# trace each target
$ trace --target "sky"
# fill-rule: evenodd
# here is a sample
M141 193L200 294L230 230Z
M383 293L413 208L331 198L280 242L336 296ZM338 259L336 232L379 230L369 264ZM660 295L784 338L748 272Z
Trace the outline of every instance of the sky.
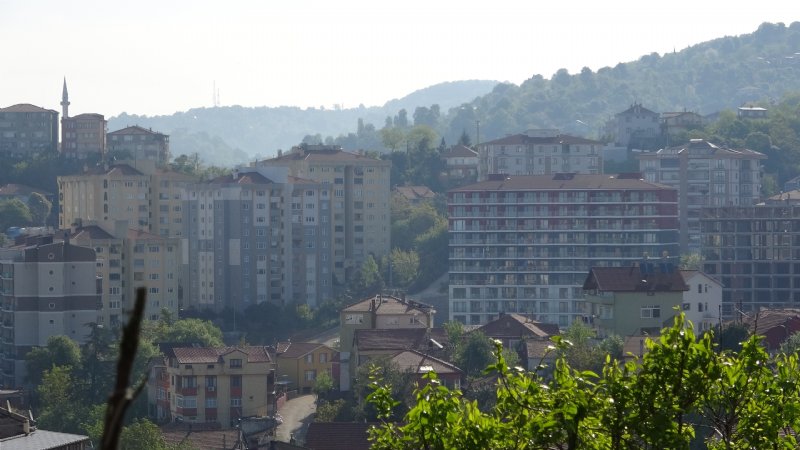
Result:
M793 0L727 1L673 0L665 3L638 0L474 1L236 0L136 0L0 0L0 107L26 102L59 111L63 78L68 82L71 115L82 113L160 115L215 105L215 87L220 105L326 107L374 106L441 82L474 79L506 81L518 84L537 74L549 78L562 67L575 74L585 67L595 70L655 52L662 54L720 37L752 33L763 22L790 24L800 20L800 4Z

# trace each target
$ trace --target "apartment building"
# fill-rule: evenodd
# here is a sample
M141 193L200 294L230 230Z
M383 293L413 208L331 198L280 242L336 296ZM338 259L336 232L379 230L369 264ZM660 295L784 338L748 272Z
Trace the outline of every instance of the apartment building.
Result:
M723 285L723 317L729 319L768 308L800 308L800 191L791 191L767 199L764 203L750 206L732 206L704 208L700 216L703 271L720 279Z
M80 224L84 221L95 223L112 230L117 220L127 221L130 227L149 231L151 218L150 211L150 177L130 164L121 163L88 168L81 174L58 177L59 197L59 228L68 228L75 224Z
M67 336L79 343L85 342L89 330L86 325L97 321L100 308L100 297L101 281L96 277L95 262L95 252L90 248L74 245L69 242L53 242L52 236L37 236L16 247L0 248L0 380L6 388L23 386L26 378L25 356L35 347L46 345L49 337L59 335Z
M659 113L653 111L643 107L641 103L634 103L626 110L616 114L614 120L609 123L609 131L615 138L615 144L619 146L630 148L654 148L661 136L661 130L660 117Z
M344 151L339 146L311 145L301 145L272 159L256 162L257 167L287 167L291 175L317 181L331 191L331 201L332 213L329 225L334 261L333 269L336 282L341 287L357 272L368 255L373 255L377 260L390 252L390 175L391 163L361 154Z
M146 160L155 161L158 166L164 166L168 163L170 158L169 145L169 136L153 130L134 125L108 133L106 140L109 153L116 153L128 156L123 159Z
M145 287L147 291L147 302L145 310L145 318L151 320L160 320L163 310L168 311L173 317L177 317L181 299L179 297L183 266L180 252L181 244L179 239L160 236L127 227L127 221L118 221L114 229L107 230L96 224L85 224L68 231L72 242L94 249L96 254L96 267L98 277L104 280L104 288L101 295L102 309L97 322L115 328L120 326L126 319L125 312L133 309L136 291L140 287Z
M639 174L604 175L568 173L564 174L529 176L494 176L489 180L448 191L449 232L450 240L449 271L450 319L473 325L483 324L495 319L500 312L526 314L541 322L555 323L564 328L585 315L582 287L586 274L591 267L627 266L646 255L678 254L677 193L675 189L641 180Z
M292 303L307 304L311 307L332 298L332 270L333 266L330 224L333 192L329 187L314 181L291 176L286 168L277 167L237 168L232 174L191 186L184 217L185 223L184 240L188 260L192 262L187 285L189 300L198 308L221 309L228 306L241 310L250 305L268 301L281 305Z
M674 187L678 190L679 200L680 240L682 252L696 252L700 250L700 222L701 208L706 207L737 206L747 206L757 203L760 197L761 181L761 161L767 156L753 150L725 148L701 139L693 139L688 143L680 146L665 148L652 152L643 153L637 156L645 180Z
M73 158L84 159L88 157L95 157L100 158L106 154L106 144L107 122L102 114L92 113L85 113L72 117L64 116L61 120L61 154Z
M239 418L254 416L263 417L274 412L275 400L271 394L274 390L274 375L275 365L266 347L254 346L239 347L175 347L167 350L165 364L154 365L148 386L150 416L158 422L170 422L179 420L184 422L206 424L217 424L224 428L233 428Z
M11 156L29 156L49 152L57 152L59 136L58 112L29 104L17 104L0 109L0 154Z
M603 172L603 164L601 150L603 144L598 141L562 134L556 129L544 129L540 130L529 130L525 132L478 144L478 181L486 181L490 174L523 175L547 175L557 173L573 173L596 174Z

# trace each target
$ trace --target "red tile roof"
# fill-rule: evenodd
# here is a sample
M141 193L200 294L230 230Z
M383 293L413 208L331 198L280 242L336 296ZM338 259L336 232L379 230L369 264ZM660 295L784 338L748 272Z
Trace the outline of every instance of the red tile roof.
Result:
M676 269L670 270L661 268L658 260L653 260L654 268L645 273L638 267L595 267L591 269L583 286L584 290L595 290L610 292L629 292L644 291L667 292L681 292L689 290L680 271Z
M295 359L303 357L308 354L321 347L325 347L333 351L336 351L320 343L294 342L279 342L277 348L278 357L283 358L293 358Z
M462 370L450 363L415 350L403 350L393 355L390 359L392 363L396 364L401 371L424 374L432 370L440 375L447 374L462 374Z
M442 158L463 157L471 157L475 158L478 157L478 153L468 147L461 145L456 145L449 150L442 154Z
M360 161L365 160L378 162L382 161L363 154L350 152L338 149L304 150L296 147L280 156L262 161L259 164L290 161L297 161L304 160L314 162Z
M71 239L79 239L87 238L93 240L110 239L114 239L114 236L104 230L100 226L94 225L88 225L76 229L71 235Z
M359 351L390 350L398 350L413 349L421 351L440 350L439 347L432 343L432 340L443 346L447 346L449 342L448 336L445 330L441 328L434 328L430 329L422 328L400 328L396 329L356 329L354 335L354 342Z
M376 295L375 297L369 298L345 307L341 312L365 312L375 310L376 314L409 314L415 311L425 313L434 308L432 306L409 299L405 299L387 295Z
M110 135L157 135L164 136L164 134L156 131L152 131L152 129L147 129L137 125L132 126L128 126L125 128L108 133Z
M3 108L0 108L0 112L40 112L57 113L57 111L47 109L30 104L18 104Z
M257 172L243 172L245 173L240 173L235 180L232 175L226 175L218 177L209 181L209 183L218 184L244 184L262 185L271 184L274 182Z
M249 363L266 362L271 362L272 360L266 347L260 346L247 346L243 347L178 347L172 348L171 352L177 359L180 364L188 364L217 363L220 357L236 351L240 351L247 354Z
M560 134L553 136L529 136L525 134L517 134L507 136L490 141L484 142L480 144L481 146L488 145L549 145L572 144L595 145L602 145L602 142L575 136Z
M504 313L494 320L485 324L477 329L487 336L494 338L515 337L513 338L532 337L541 337L545 338L559 334L559 328L557 324L544 323L532 320L520 314L512 313Z

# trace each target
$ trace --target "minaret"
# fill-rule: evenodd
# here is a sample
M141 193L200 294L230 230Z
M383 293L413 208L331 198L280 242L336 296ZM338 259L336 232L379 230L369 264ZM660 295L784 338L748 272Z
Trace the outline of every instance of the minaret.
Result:
M62 93L62 99L61 103L62 109L62 118L68 118L68 108L70 104L68 98L68 94L66 82L66 79L64 78Z

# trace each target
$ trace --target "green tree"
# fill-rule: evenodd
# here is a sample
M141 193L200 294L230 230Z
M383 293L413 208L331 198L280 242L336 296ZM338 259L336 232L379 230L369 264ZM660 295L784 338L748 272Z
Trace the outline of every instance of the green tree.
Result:
M357 272L354 284L357 296L362 297L370 296L379 293L384 286L384 282L381 275L381 271L377 262L373 256L369 255L363 262L359 271Z
M32 223L38 226L45 226L47 220L50 215L52 207L52 203L40 193L34 192L29 197L27 204L28 209L30 213Z
M702 270L704 259L702 254L695 252L681 255L679 265L681 270Z
M484 334L480 331L475 330L467 334L461 344L456 347L454 357L454 363L469 377L475 377L480 376L485 368L489 365L493 358L492 354L493 346L492 341Z
M34 347L26 356L27 381L34 386L40 385L45 372L51 369L55 366L60 366L72 370L80 366L81 362L81 351L79 345L74 341L66 336L60 335L48 338L46 347Z
M29 209L23 202L17 199L12 199L10 200L4 200L0 201L0 231L5 232L9 227L18 226L23 227L32 224L32 217Z
M81 424L86 422L88 413L86 404L78 400L74 393L76 392L71 369L67 367L55 366L45 371L41 383L36 389L41 402L40 410L37 419L40 428L69 433L81 433Z
M380 130L381 139L384 146L389 149L393 152L400 150L402 146L405 141L405 133L401 129L394 127L387 127Z
M208 347L216 347L224 345L222 337L222 331L210 321L198 319L190 318L176 321L170 326L160 332L155 341L159 342L182 343L198 343L203 346Z
M317 375L313 389L313 393L322 399L326 398L327 394L331 392L334 388L333 384L333 380L329 374L325 370Z
M406 251L398 249L393 249L389 256L389 266L388 268L391 272L391 282L394 287L398 287L404 289L408 287L417 278L420 265L420 259L418 254L414 250Z
M125 450L167 450L169 448L164 439L158 426L145 419L137 419L123 429L120 439L120 449Z

